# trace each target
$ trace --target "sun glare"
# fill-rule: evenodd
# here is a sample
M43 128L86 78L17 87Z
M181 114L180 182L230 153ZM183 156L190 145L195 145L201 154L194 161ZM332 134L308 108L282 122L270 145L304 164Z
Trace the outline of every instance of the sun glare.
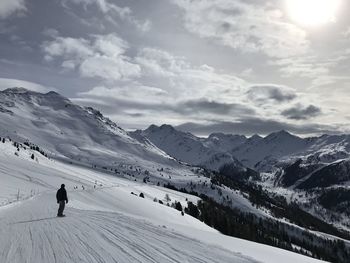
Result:
M335 22L337 12L339 8L340 4L340 0L287 0L287 6L290 17L295 21L303 25L310 26L316 26L332 22Z

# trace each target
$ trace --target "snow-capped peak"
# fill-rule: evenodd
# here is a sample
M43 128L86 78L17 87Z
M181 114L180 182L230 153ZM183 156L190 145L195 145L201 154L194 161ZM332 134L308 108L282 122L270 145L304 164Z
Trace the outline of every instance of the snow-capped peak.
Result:
M297 136L293 135L290 133L284 130L283 130L273 133L270 134L264 138L265 140L265 141L282 140L284 141L289 140L303 141L303 139Z

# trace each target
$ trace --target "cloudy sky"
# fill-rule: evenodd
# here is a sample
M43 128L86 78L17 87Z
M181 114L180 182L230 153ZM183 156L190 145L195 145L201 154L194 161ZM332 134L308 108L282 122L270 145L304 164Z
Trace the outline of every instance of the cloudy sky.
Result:
M350 115L348 103L350 99L350 15L350 2L345 0L105 0L0 0L0 89L16 86L20 86L40 92L55 90L79 104L93 106L127 129L144 128L152 124L171 124L200 135L216 132L251 134L257 133L264 134L283 129L302 135L325 133L350 132Z

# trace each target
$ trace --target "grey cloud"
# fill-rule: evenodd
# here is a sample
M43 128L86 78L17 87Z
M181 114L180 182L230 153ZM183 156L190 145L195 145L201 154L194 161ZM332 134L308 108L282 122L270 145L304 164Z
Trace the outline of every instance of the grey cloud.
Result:
M284 111L281 114L289 119L298 120L306 120L319 115L322 113L321 109L313 105L307 106L309 107L304 107L301 105L297 105Z
M190 113L188 112L204 112L218 114L227 114L231 113L239 115L244 114L244 115L251 114L255 114L254 110L244 105L233 103L224 103L220 102L201 99L199 100L192 100L181 103L173 110L177 111Z
M342 34L345 38L349 38L350 36L350 27L348 28L344 31L343 30Z
M255 118L247 118L245 119L241 119L235 122L216 121L206 124L200 124L191 122L185 123L176 127L178 129L184 131L193 133L197 135L205 136L212 133L219 132L235 134L240 134L251 135L256 133L264 135L277 131L282 130L286 130L293 133L301 135L318 134L328 133L329 134L334 134L337 129L335 127L326 125L312 124L297 125L289 124L273 120L267 120Z
M10 25L6 23L0 22L0 32L1 36L3 34L5 34L3 35L8 34L15 31L16 27L12 25Z
M161 101L150 101L144 100L142 101L131 98L121 97L123 96L116 97L108 96L90 94L85 93L82 98L78 98L72 99L76 102L88 106L90 105L104 110L108 114L118 111L127 110L147 111L175 113L187 117L197 115L201 112L203 119L206 114L226 115L231 114L237 116L241 116L256 115L255 111L247 106L239 104L230 104L200 99L201 100L196 100L184 101L176 103L165 103Z
M40 84L22 80L16 79L0 78L0 90L1 90L14 87L23 87L29 90L33 91L46 93L52 90L57 90L54 88L50 87L46 87Z
M268 100L278 102L288 102L294 100L297 96L294 90L290 88L285 86L271 85L257 85L250 87L248 93L247 91L248 98L252 100L252 101L261 102L265 102Z
M138 76L141 70L139 65L133 63L130 58L125 55L125 53L129 47L127 42L123 40L118 36L114 34L107 35L96 35L90 39L65 37L56 36L50 41L45 41L42 45L42 49L45 54L45 59L49 62L56 60L62 62L62 66L65 70L79 68L80 76L91 78L98 78L107 81L116 81Z
M140 30L144 32L149 31L151 27L151 23L149 20L141 21L136 18L133 14L132 8L128 7L121 7L118 5L107 0L61 0L62 5L66 8L70 9L72 4L77 5L82 5L85 11L88 12L88 7L93 6L97 7L103 14L103 18L114 26L118 26L119 24L115 17L117 16L120 20L125 21L133 25ZM96 15L95 13L92 14Z
M177 0L171 0L184 11L184 16L185 26L189 31L202 37L212 39L226 46L246 52L261 52L271 57L286 57L303 54L308 51L310 44L303 29L285 20L282 12L263 1L258 2L238 0L234 1L230 0L195 0L191 1Z
M256 133L264 135L281 130L286 130L299 135L332 134L336 134L341 133L342 127L334 125L323 125L315 123L301 124L293 124L271 119L263 119L255 117L241 117L234 121L217 121L208 117L203 113L197 121L207 121L207 124L188 122L175 127L180 130L203 136L217 132L251 135ZM191 118L191 115L196 116L198 112L206 103L196 102L177 104L165 104L157 102L151 103L128 101L124 99L112 98L104 98L100 101L92 99L74 99L75 102L82 105L91 106L100 110L105 114L112 116L117 116L115 121L119 122L118 118L123 115L134 118L156 116L160 119L158 124L164 123L168 123L167 118L167 114L171 114L176 113L183 117L184 120ZM192 112L187 109L180 109L187 104L195 104L196 110ZM214 102L215 107L221 108L219 112L230 110L230 107L219 105ZM144 128L146 124L138 124L137 128ZM204 112L210 114L210 109ZM217 113L217 108L213 111Z
M70 0L69 2L73 3L74 4L82 4L86 10L88 5L95 5L104 13L108 12L110 9L110 7L106 0ZM63 5L66 7L68 7L68 1L66 0L62 0Z
M139 117L143 117L146 115L142 113L127 113L125 114L131 117L137 118Z
M25 5L25 1L23 0L1 0L0 3L0 19L4 19L8 17L17 12L25 12L27 9Z
M231 24L226 22L225 22L221 24L221 28L225 31L227 31L231 29Z
M108 115L119 113L124 113L128 110L137 110L146 112L150 110L159 111L165 111L170 109L166 106L159 103L151 103L141 102L123 99L101 97L103 98L93 97L89 97L87 98L72 98L71 100L76 103L83 106L91 106L99 110Z
M310 105L322 105L325 114L316 119L318 123L349 124L348 113L346 102L349 98L348 79L339 78L347 74L349 59L337 60L349 46L345 42L340 44L339 29L349 28L349 21L333 24L332 29L321 34L301 35L305 31L285 23L284 17L279 16L280 1L242 0L172 0L177 6L163 0L138 1L100 0L66 0L68 8L62 7L62 0L53 1L41 0L24 0L28 9L27 16L21 18L16 11L8 19L0 20L1 48L0 70L1 78L23 80L40 84L45 87L54 86L62 95L86 99L83 104L95 106L118 122L125 120L125 128L150 124L151 121L177 124L191 121L206 122L213 120L229 121L247 117L262 117L299 124L308 123L306 119L296 120L297 113L289 114L295 117L281 115L282 111L289 110L297 103L302 103L304 111ZM98 86L125 90L114 95L98 90L93 96L81 95ZM150 19L153 25L146 35L136 28L132 18L142 23ZM34 49L30 52L13 43L13 35L19 36L15 43L24 40ZM135 80L141 85L160 88L163 92L135 89ZM324 86L329 81L331 74L340 76L331 78L338 82L334 87ZM119 14L108 7L106 3L114 4L122 8ZM317 76L317 85L324 85L319 89L311 89L313 85ZM302 54L310 40L310 48L319 47ZM0 6L9 1L13 4L16 0L0 0ZM337 108L337 113L326 109ZM236 78L239 71L243 79ZM111 38L117 33L120 39ZM275 59L281 55L287 59ZM297 87L297 91L287 87ZM145 115L137 117L138 112ZM303 113L310 114L310 109ZM90 3L85 7L83 2ZM45 54L48 60L42 59ZM246 93L249 86L253 87ZM45 43L48 49L43 49ZM20 84L26 87L30 84Z

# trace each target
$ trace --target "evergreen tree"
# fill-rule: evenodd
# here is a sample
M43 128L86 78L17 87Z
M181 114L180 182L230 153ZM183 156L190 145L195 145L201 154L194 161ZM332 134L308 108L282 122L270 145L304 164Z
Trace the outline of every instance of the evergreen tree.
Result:
M175 209L179 211L182 211L182 206L180 202L175 202Z

